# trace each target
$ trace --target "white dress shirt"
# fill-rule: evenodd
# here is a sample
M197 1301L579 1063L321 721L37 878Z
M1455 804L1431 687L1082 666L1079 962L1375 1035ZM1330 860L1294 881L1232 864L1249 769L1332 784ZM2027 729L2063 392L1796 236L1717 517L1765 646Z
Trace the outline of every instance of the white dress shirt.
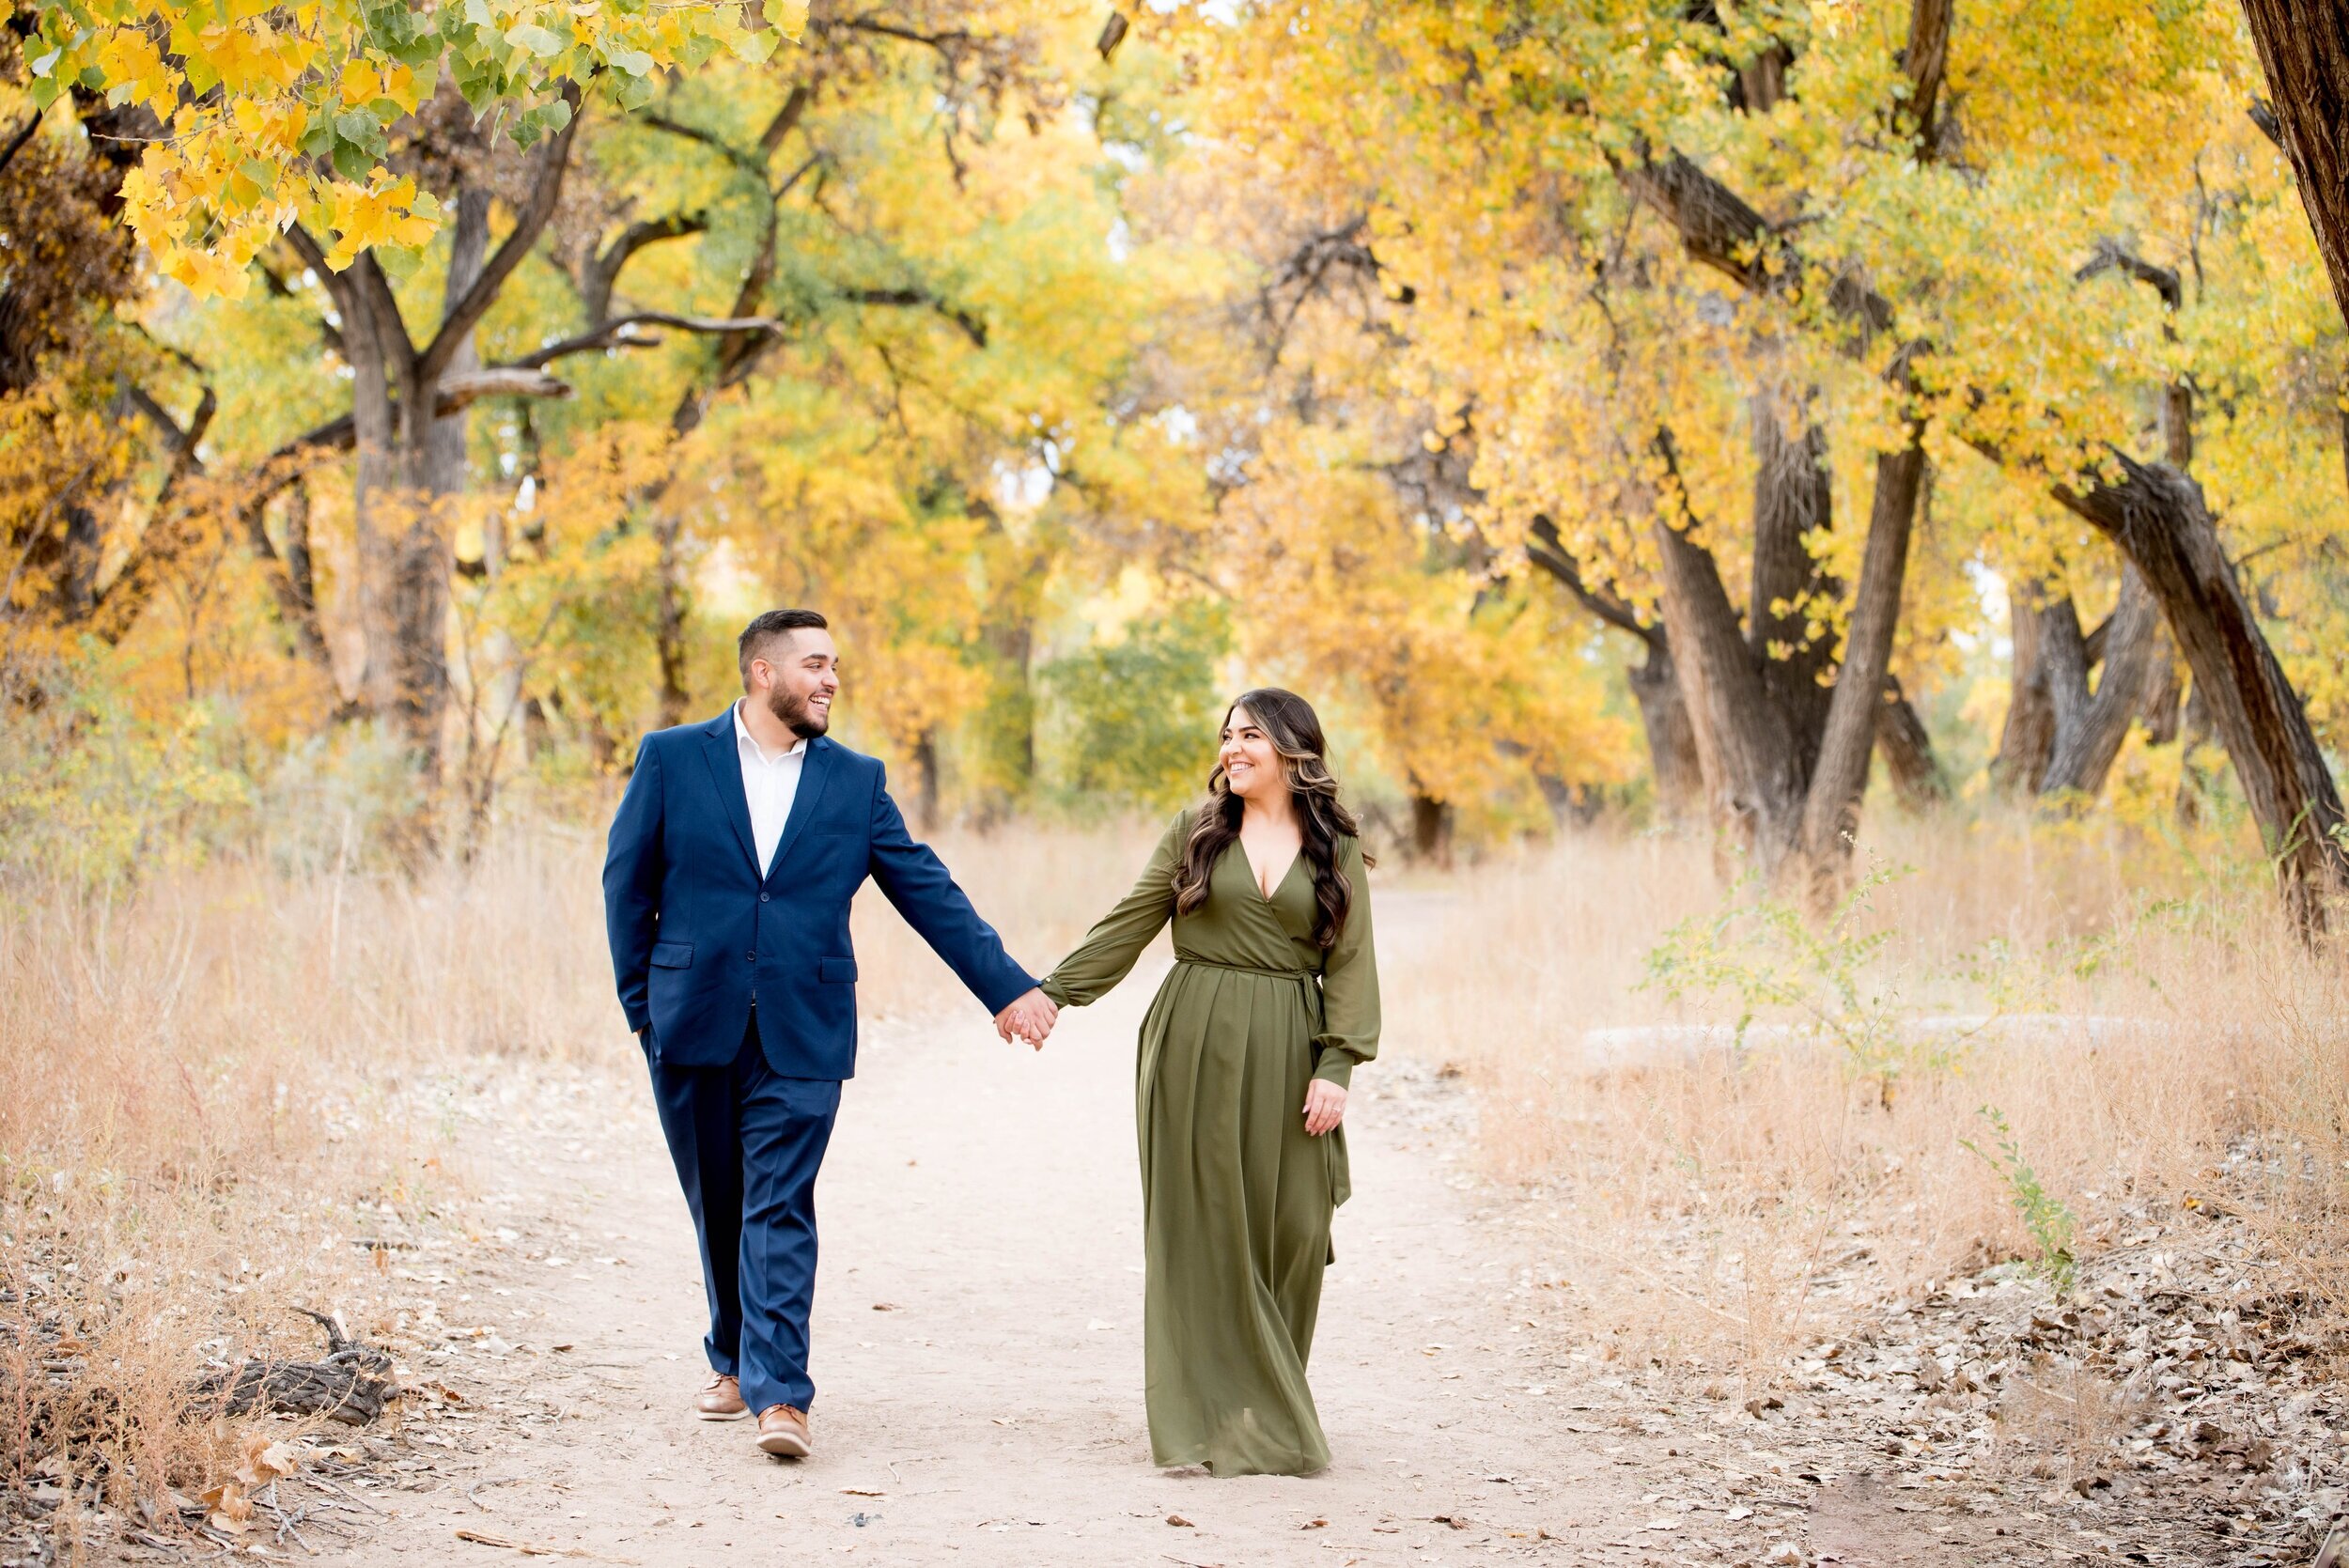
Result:
M739 699L732 711L742 781L750 815L757 863L762 879L767 874L792 808L801 778L806 741L801 738L786 751L770 755L750 733L743 717L742 699Z

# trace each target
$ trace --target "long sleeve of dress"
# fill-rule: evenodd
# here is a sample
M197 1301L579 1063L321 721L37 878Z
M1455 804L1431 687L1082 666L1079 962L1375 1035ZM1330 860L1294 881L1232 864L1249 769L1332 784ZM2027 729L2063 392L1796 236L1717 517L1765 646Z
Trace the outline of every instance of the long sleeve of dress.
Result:
M1133 889L1092 928L1081 944L1042 982L1040 989L1058 1006L1084 1006L1106 995L1129 970L1174 913L1173 878L1188 838L1191 813L1185 812L1168 828Z
M1352 888L1348 918L1325 959L1322 981L1324 1029L1315 1039L1319 1049L1315 1077L1347 1088L1354 1064L1375 1058L1381 1022L1374 933L1366 872L1358 840L1344 839L1338 863Z

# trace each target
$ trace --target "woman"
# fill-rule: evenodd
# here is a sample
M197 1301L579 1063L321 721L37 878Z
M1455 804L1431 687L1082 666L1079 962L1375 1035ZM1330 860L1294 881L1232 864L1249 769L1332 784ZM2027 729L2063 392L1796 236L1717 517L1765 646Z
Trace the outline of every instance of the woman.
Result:
M1351 1068L1375 1055L1380 1013L1364 869L1368 862L1324 758L1325 737L1311 706L1290 691L1250 691L1228 710L1206 800L1176 817L1136 886L1042 985L1057 1006L1084 1006L1115 986L1171 916L1177 960L1142 1024L1137 1096L1145 1226L1145 1386L1154 1458L1159 1466L1204 1465L1215 1474L1307 1474L1326 1467L1329 1452L1305 1377L1335 1208L1349 1193L1342 1125Z

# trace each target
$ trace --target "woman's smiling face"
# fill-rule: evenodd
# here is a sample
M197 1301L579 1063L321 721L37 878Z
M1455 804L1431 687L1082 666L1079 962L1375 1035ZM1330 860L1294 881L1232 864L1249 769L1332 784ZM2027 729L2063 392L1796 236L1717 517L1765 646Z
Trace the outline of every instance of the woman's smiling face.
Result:
M1245 707L1235 707L1230 711L1221 737L1220 757L1231 794L1246 799L1256 794L1281 790L1286 787L1284 768L1270 737Z

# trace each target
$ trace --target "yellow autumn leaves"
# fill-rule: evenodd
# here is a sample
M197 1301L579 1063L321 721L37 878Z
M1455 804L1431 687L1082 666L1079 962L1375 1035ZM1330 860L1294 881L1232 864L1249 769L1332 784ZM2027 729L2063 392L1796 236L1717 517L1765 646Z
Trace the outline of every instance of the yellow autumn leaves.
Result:
M383 167L388 131L447 80L521 144L560 131L570 117L567 83L605 89L624 107L645 100L657 72L696 67L720 50L754 61L805 28L804 0L763 7L763 26L745 15L746 0L650 7L638 0L471 0L432 13L381 0L320 0L290 8L261 0L40 0L39 34L24 44L36 101L45 107L70 82L98 79L112 104L139 103L155 113L161 131L123 186L126 220L161 271L202 296L241 297L249 287L248 262L297 220L311 227L337 270L368 249L413 253L432 237L441 214L431 196Z

